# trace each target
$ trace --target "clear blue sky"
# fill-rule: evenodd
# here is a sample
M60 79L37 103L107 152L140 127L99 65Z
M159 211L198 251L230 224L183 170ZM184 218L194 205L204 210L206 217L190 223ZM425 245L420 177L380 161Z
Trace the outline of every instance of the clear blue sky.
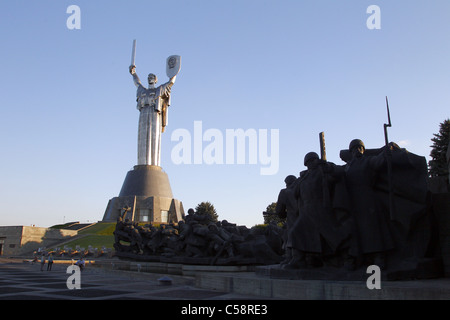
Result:
M318 132L325 131L328 160L340 164L339 151L346 148L353 138L361 138L369 149L384 145L383 125L386 121L385 96L389 97L393 127L389 129L389 138L412 152L429 158L431 139L441 123L450 116L450 2L446 0L420 1L331 1L270 0L170 1L19 1L5 0L0 2L0 89L0 145L2 152L0 160L0 225L29 225L46 226L69 221L101 221L109 199L118 195L126 174L136 163L138 112L135 106L135 88L128 70L133 39L137 39L136 71L143 80L149 72L158 74L160 84L166 81L165 60L171 54L182 55L182 69L173 88L168 127L162 140L162 166L169 176L174 196L182 201L186 210L205 200L213 203L221 219L249 226L263 222L262 211L276 199L285 177L304 170L303 157L309 151L319 152ZM173 131L183 128L194 134L194 121L202 121L203 130L216 129L225 135L226 129L279 129L279 171L273 175L260 175L261 164L173 164L170 151L178 144L170 139ZM369 5L378 5L381 11L381 29L369 30L365 22L371 15L365 12ZM81 29L69 30L66 25L69 5L78 5L81 10Z

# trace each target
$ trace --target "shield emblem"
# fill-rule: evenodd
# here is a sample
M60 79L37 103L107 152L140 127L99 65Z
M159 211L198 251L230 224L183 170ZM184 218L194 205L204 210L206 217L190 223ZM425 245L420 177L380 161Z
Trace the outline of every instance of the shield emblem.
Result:
M166 75L170 78L174 77L175 76L179 73L181 66L181 56L177 55L171 55L173 56L169 56L166 61Z

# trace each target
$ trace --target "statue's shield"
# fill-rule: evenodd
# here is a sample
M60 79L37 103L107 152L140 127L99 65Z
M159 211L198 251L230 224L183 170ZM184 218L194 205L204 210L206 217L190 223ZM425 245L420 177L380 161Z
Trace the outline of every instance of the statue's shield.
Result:
M166 61L166 73L169 78L171 78L175 76L179 73L181 66L181 56L177 55L171 55L173 56L169 56Z

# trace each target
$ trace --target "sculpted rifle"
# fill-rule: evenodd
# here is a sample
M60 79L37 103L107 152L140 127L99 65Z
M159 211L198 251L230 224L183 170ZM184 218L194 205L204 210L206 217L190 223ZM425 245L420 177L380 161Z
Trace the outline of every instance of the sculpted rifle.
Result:
M392 163L392 155L391 148L389 144L387 129L387 127L391 127L392 126L390 116L390 112L389 108L388 99L386 95L386 105L387 109L388 123L384 125L384 133L385 139L386 155L387 167L388 181L389 203L389 211L390 219L393 220L394 218L394 205L393 198L394 194L393 189Z
M325 143L324 132L320 132L319 134L320 150L320 154L322 162L323 162L320 167L321 169L323 178L322 178L323 200L324 207L328 209L331 208L331 202L329 188L328 184L328 180L327 167L326 169L327 163L326 152Z

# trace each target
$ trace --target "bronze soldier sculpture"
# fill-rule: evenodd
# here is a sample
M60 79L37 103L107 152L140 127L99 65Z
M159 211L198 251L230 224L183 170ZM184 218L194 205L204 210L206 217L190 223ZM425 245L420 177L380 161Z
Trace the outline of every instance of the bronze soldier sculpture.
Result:
M275 210L276 214L281 218L286 219L285 228L283 234L283 247L285 251L285 259L281 264L286 264L290 262L293 257L292 248L292 244L291 233L289 232L294 224L298 216L298 212L297 201L295 197L294 190L296 183L297 177L290 175L285 178L286 188L282 189L279 194Z
M372 263L377 265L381 268L385 268L385 256L386 252L394 248L394 243L389 228L388 213L383 210L377 197L373 187L377 173L382 167L385 161L385 157L383 152L376 156L365 156L365 147L363 142L359 139L355 139L350 142L349 148L352 157L345 167L345 179L350 201L350 211L356 223L357 239L361 254L370 265Z

